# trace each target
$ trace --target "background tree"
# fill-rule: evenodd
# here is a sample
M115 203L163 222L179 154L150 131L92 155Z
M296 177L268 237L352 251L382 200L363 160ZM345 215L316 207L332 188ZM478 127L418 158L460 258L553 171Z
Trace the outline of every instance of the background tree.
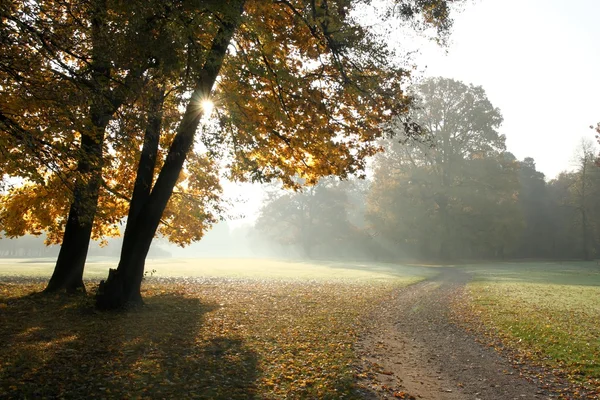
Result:
M506 235L514 224L518 224L518 213L515 213L518 186L515 161L512 155L505 153L504 137L496 131L502 120L499 110L491 105L482 88L468 85L449 79L435 78L421 83L414 89L417 105L410 115L425 131L425 141L408 139L406 144L390 143L387 152L377 160L374 182L369 200L369 217L375 230L388 238L388 242L396 245L400 253L421 257L433 257L445 260L460 257L492 256L503 257L507 247L513 246L514 237Z
M551 257L559 259L592 259L598 252L599 248L598 237L600 217L598 205L596 199L600 190L600 171L595 164L596 150L591 141L583 140L575 155L575 170L567 172L563 172L546 184L546 191L548 195L549 221L551 228L547 235L552 249L549 253Z
M543 173L537 171L535 161L533 158L528 157L519 163L519 170L518 174L519 182L519 205L524 225L523 230L515 256L525 258L548 258L552 257L551 251L553 247L553 243L552 234L557 231L553 226L551 207L547 186Z
M578 258L581 254L581 240L580 236L581 230L578 226L578 222L579 217L572 202L571 189L575 184L576 180L575 174L571 172L562 172L554 179L547 183L547 188L550 205L551 219L553 227L552 236L552 244L553 248L552 257L556 259L573 259Z
M261 230L266 238L285 247L288 254L292 251L304 257L347 257L348 253L356 255L352 248L359 242L360 231L349 222L350 203L349 193L350 181L343 182L331 178L320 181L317 185L304 188L298 191L292 192L279 191L274 193L269 200L265 202L256 224L257 229Z
M572 199L572 204L576 210L579 216L578 224L580 228L581 257L585 260L590 260L595 253L597 240L597 226L593 221L597 219L595 214L597 210L597 200L600 188L600 172L595 165L595 155L593 143L589 140L582 140L580 147L577 152L576 159L578 170L575 175L575 180L570 188Z

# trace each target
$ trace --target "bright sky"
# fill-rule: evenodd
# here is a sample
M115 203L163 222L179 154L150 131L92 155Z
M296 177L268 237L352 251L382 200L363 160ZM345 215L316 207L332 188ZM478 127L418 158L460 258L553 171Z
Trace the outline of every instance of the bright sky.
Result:
M594 131L588 128L600 121L600 25L597 18L600 14L600 0L476 0L465 6L463 11L455 17L455 23L447 52L432 44L422 51L422 56L416 59L421 67L427 64L426 75L450 77L483 87L493 105L501 109L505 121L500 131L506 135L508 149L520 159L529 156L534 158L538 169L551 179L561 171L572 167L573 156L583 136L594 140Z
M504 119L501 131L507 138L507 147L517 158L534 157L538 170L545 173L548 179L554 178L559 172L573 167L573 158L582 137L594 139L594 131L588 127L600 121L600 24L596 23L600 12L600 0L474 0L465 5L463 11L456 15L449 46L445 50L429 42L415 60L420 68L426 67L425 76L443 76L482 86L494 106L501 109ZM262 192L255 185L227 183L225 188L228 195L236 199L246 199L245 203L235 207L233 212L246 214L251 222L255 217L261 203ZM237 219L231 225L237 225L245 221Z

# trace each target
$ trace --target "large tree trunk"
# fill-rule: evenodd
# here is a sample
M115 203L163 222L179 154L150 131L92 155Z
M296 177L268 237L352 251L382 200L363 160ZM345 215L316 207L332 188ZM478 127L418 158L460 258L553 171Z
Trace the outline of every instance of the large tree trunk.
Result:
M143 145L137 169L133 192L130 204L124 236L131 236L131 230L134 225L134 222L140 213L144 205L148 200L150 196L159 146L159 141L163 115L163 109L165 94L164 86L157 84L150 92L150 98ZM121 258L125 254L129 253L130 249L123 244L121 251Z
M104 137L106 127L116 108L106 100L110 85L110 79L111 67L108 58L108 43L105 37L105 25L107 8L106 1L100 1L96 2L91 20L92 28L92 81L96 89L89 109L90 119L92 127L89 132L82 133L80 152L77 169L77 176L71 205L61 247L55 268L45 292L56 292L64 289L68 292L85 291L83 283L83 272L89 246L92 228L97 206L100 186L102 179L102 165Z
M124 237L129 237L137 235L134 230L136 226L135 222L150 196L155 167L157 158L162 121L165 89L158 85L152 89L144 137L144 141L138 165L132 198L130 204ZM106 309L118 308L121 303L117 302L113 304L113 300L120 300L124 295L122 281L117 270L110 269L106 283L101 283L102 292L111 291L110 296L106 296L105 301L111 303L104 303L102 307ZM134 250L132 246L134 241L124 241L121 251L121 259ZM137 289L138 296L129 296L130 303L141 304L142 300Z
M98 134L95 138L88 135L82 136L82 143L81 147L82 155L78 164L78 177L75 184L74 197L70 209L63 240L53 274L45 290L47 292L54 292L62 290L69 292L86 291L83 282L83 272L88 250L94 218L96 211L101 180L102 160L102 151L105 125L96 127Z
M141 303L141 287L146 257L163 213L183 166L185 159L193 144L195 134L202 115L197 103L201 99L208 99L211 92L226 54L227 49L240 19L244 1L239 0L239 13L229 21L224 23L217 33L200 74L200 78L192 95L160 173L148 199L143 205L136 218L128 222L123 242L123 249L117 270L111 270L106 282L101 282L96 298L96 306L101 309L114 309Z

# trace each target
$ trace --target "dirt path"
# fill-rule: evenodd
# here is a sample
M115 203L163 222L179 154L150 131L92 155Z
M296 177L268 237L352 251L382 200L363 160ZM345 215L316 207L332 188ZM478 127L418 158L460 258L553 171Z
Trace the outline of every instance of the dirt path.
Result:
M540 388L539 382L527 380L512 365L493 350L478 343L473 336L451 322L449 316L449 308L453 297L469 281L469 274L449 268L443 270L437 277L398 291L372 318L373 329L361 339L358 348L363 363L358 369L363 372L361 382L365 389L364 393L366 399L403 398L458 400L476 399L485 400L540 399L556 398Z

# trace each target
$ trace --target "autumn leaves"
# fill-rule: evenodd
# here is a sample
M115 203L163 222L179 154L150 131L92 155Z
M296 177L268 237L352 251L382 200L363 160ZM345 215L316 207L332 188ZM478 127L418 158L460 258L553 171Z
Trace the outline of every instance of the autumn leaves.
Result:
M126 293L118 303L124 304L138 297L145 256L157 231L181 245L197 239L222 215L219 179L224 175L234 180L279 181L286 187L297 187L301 181L313 185L321 176L360 174L368 157L376 153L384 125L394 114L406 114L410 100L403 92L408 70L399 64L384 39L352 17L362 1L262 1L188 2L138 1L126 3L102 0L83 3L46 0L34 4L12 1L1 9L3 27L0 84L2 90L0 131L3 148L2 172L20 178L24 187L6 191L0 210L0 227L10 236L51 231L53 241L62 241L62 247L48 291L83 289L81 278L90 239L119 233L122 220L128 216L117 287L113 293ZM446 0L428 4L407 0L401 10L401 20L445 28L448 17ZM210 99L216 104L212 127L196 135L202 115L198 102ZM383 18L398 18L397 12L389 12ZM34 138L41 146L28 146Z

